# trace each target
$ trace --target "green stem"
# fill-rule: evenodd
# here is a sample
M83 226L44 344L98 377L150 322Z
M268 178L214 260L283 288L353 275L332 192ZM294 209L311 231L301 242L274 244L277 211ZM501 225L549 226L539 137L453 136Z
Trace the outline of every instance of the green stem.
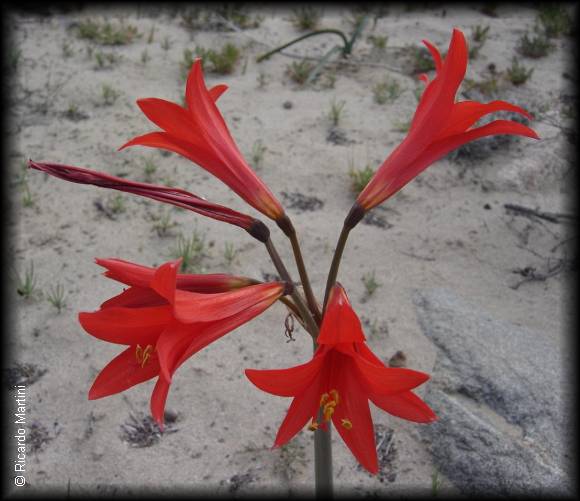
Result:
M319 331L318 326L298 290L294 287L292 287L292 296L301 316L305 323L308 331L315 341ZM287 269L283 263L273 243L269 237L265 243L265 244L269 254L274 264L282 279L292 286L294 283Z
M327 281L323 306L323 315L326 308L330 293L332 288L336 282L340 263L349 233L351 229L345 225L344 225L339 237L331 265Z
M299 37L279 47L272 50L267 53L260 56L256 60L258 63L268 58L272 55L283 50L288 47L296 43L313 36L324 34L335 34L341 37L344 45L343 53L350 47L349 41L344 34L344 33L339 30L333 29L325 29L323 30L318 30Z

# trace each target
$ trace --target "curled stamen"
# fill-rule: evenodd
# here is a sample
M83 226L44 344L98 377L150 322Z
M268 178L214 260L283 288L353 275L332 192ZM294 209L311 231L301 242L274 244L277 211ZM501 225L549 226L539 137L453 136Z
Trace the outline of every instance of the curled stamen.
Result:
M319 425L313 418L310 424L309 423L308 429L311 431L315 431L318 429Z
M150 358L154 350L153 346L149 344L143 349L139 343L136 347L135 355L137 362L142 368L146 365Z

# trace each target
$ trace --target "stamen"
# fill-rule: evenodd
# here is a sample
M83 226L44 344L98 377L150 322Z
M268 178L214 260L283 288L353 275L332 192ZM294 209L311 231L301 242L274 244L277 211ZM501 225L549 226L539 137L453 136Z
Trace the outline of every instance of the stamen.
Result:
M320 404L319 404L321 407L325 405L328 400L329 396L329 394L327 393L323 393L320 400Z
M308 429L311 431L315 431L318 429L319 425L313 418L310 424L309 423Z
M140 364L142 368L146 365L150 358L152 353L154 352L154 347L149 344L143 349L139 343L136 347L135 356L138 364Z
M342 426L346 429L349 430L351 430L353 426L351 421L350 420L346 418L342 418L341 421Z

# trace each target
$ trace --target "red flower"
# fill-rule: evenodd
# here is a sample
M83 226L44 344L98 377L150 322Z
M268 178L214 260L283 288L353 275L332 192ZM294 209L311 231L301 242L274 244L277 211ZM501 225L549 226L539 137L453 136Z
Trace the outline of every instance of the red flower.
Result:
M208 91L204 83L201 59L196 59L188 76L186 87L186 108L165 100L154 98L139 99L137 103L147 118L161 128L164 132L153 132L134 138L120 148L139 145L165 149L179 154L191 160L221 180L249 204L270 218L277 220L284 216L283 208L267 187L248 165L237 147L215 102L228 87L220 84Z
M247 285L249 279L219 275L208 276L204 278L198 275L176 275L180 260L165 263L156 270L117 259L96 261L107 269L106 276L130 285L125 291L103 303L98 311L91 313L79 313L79 320L83 328L93 336L105 341L128 346L125 350L108 364L98 375L89 392L89 399L96 399L118 393L154 377L158 377L151 399L151 411L155 420L162 426L165 404L172 377L177 368L191 356L209 344L260 314L285 293L285 284L278 282Z
M83 168L50 163L40 163L29 160L29 167L39 170L56 177L68 181L81 184L88 184L130 193L177 206L217 220L226 222L243 228L260 241L265 242L269 236L269 230L262 222L250 216L220 205L212 203L182 189L131 181L104 173Z
M479 127L473 127L478 120L487 114L498 111L508 111L518 113L530 119L532 118L526 111L519 107L504 101L494 101L487 104L471 101L455 102L455 96L466 72L468 57L467 43L463 34L459 29L454 29L447 56L442 60L440 53L430 42L424 41L435 62L436 68L436 77L430 82L425 74L420 77L427 84L412 120L408 135L383 163L365 188L359 195L355 204L365 210L360 215L378 205L391 196L430 165L461 145L486 136L501 134L520 135L538 139L537 134L530 128L517 122L508 120L497 120Z
M246 375L258 388L275 395L294 398L275 440L275 447L284 445L311 419L309 429L314 430L324 426L331 420L346 444L360 463L373 474L378 472L378 465L373 426L368 400L389 413L407 420L425 423L437 418L430 408L410 390L425 382L429 376L423 373L403 368L387 368L367 347L359 319L350 304L343 288L337 284L332 291L317 341L319 346L310 362L293 368L278 370L246 370Z

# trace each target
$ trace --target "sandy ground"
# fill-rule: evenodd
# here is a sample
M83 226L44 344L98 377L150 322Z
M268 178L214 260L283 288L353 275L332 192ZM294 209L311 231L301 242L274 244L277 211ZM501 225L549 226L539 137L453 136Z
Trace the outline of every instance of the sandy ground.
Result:
M316 293L321 296L339 229L354 198L350 190L349 161L361 169L368 163L375 169L404 136L396 125L409 120L416 106L417 76L411 76L403 48L427 38L444 50L455 25L469 35L474 25L491 25L487 41L468 69L468 78L481 81L490 62L501 72L510 66L519 38L533 28L536 11L528 7L498 7L496 19L485 15L474 6L408 10L396 6L367 26L347 65L331 65L316 85L303 89L285 74L294 54L321 57L339 38L316 37L257 65L255 56L298 35L288 10L249 9L250 16L262 15L260 26L243 30L186 29L180 10L151 8L97 9L43 16L12 13L13 47L20 52L9 121L11 138L8 166L14 204L11 245L16 272L21 276L33 261L39 294L25 300L11 288L16 324L10 340L14 362L33 364L43 375L27 387L28 424L39 447L27 455L27 492L49 489L123 494L145 487L168 491L178 488L240 493L269 488L284 492L312 492L313 437L302 431L285 451L269 450L289 401L261 393L245 379L242 369L288 367L310 359L310 337L297 328L294 342L285 342L283 305L276 305L262 316L199 353L178 371L167 402L176 422L150 447L134 447L122 433L133 414L140 421L146 416L152 383L140 385L123 394L91 402L86 397L93 378L119 349L86 335L76 320L78 311L90 311L121 290L118 284L100 276L94 257L117 257L152 266L171 259L179 233L189 237L194 230L205 237L204 271L242 274L260 279L274 271L263 247L236 228L128 195L123 196L125 211L111 218L94 204L111 204L111 193L96 188L68 184L31 171L22 183L22 166L27 158L87 167L146 181L145 162L153 162L152 182L172 184L245 212L252 211L221 183L183 158L144 148L115 151L127 139L154 129L134 103L137 98L154 96L181 102L184 86L179 67L184 49L236 43L243 55L232 75L207 74L208 85L224 82L231 87L218 103L242 152L250 159L257 139L267 147L259 174L287 208L299 234ZM442 285L501 319L542 331L553 343L563 343L568 319L565 273L512 288L523 276L513 271L530 266L545 272L550 260L563 256L566 226L512 214L503 207L506 202L551 212L568 212L567 199L571 179L562 96L570 94L571 83L561 75L569 69L570 38L558 38L550 58L520 60L535 72L523 86L504 85L499 97L528 108L538 117L533 126L543 141L520 139L502 143L481 159L440 160L375 213L383 227L361 223L350 237L339 277L366 326L369 346L386 361L399 349L406 354L408 367L429 372L434 365L435 349L419 330L411 296L413 290ZM377 429L393 434L392 446L381 474L374 478L361 470L340 439L334 437L335 482L338 491L431 493L433 465L416 426L372 409ZM127 45L105 47L78 38L73 24L89 19L134 25L142 36ZM404 92L394 102L379 106L373 99L372 87L387 76L398 80ZM344 145L327 140L331 124L327 116L333 99L346 102L339 126ZM326 9L320 25L349 31L352 11ZM46 298L58 283L65 287L66 307L59 313ZM159 236L153 227L164 209L176 224L166 236ZM298 195L319 199L324 205L312 212L291 205ZM291 249L279 231L270 225L282 257L291 264ZM362 276L374 272L380 287L366 299ZM120 93L113 105L103 105L102 83ZM96 52L115 54L116 61L99 69ZM368 37L388 35L387 49L376 49ZM226 242L239 251L231 264L224 256ZM454 489L444 478L441 489ZM27 185L32 200L25 202Z

